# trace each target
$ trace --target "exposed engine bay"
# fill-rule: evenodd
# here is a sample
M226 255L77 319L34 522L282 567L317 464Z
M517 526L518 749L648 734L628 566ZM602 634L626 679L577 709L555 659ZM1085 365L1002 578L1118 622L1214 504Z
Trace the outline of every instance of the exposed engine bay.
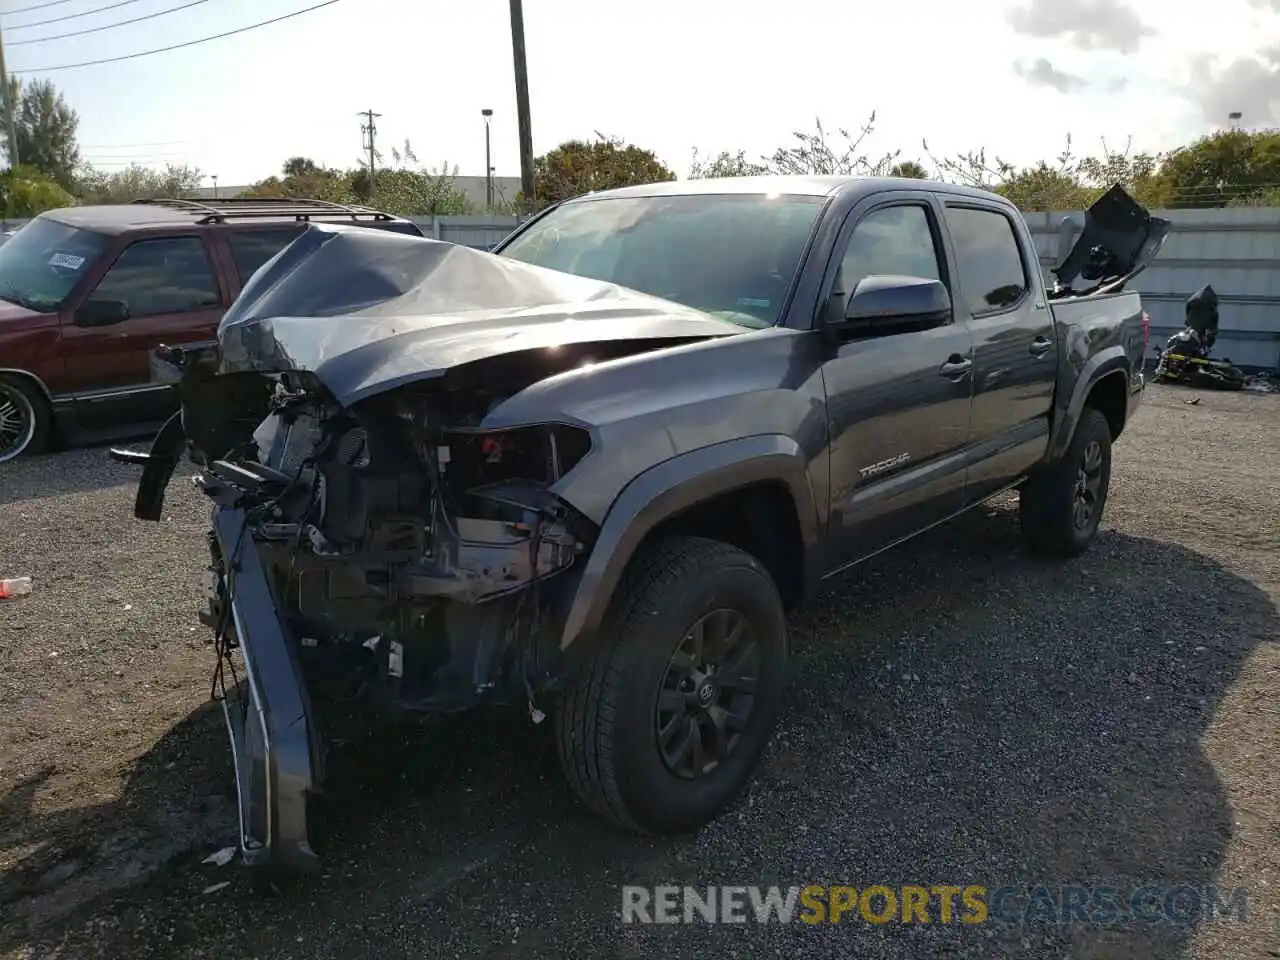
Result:
M508 701L530 698L547 673L537 650L541 625L554 605L541 588L545 581L570 569L593 535L592 526L546 489L587 453L591 441L585 429L556 425L497 432L483 432L473 423L493 399L471 392L472 417L444 409L423 391L402 390L365 403L359 417L333 403L313 377L285 373L274 379L268 414L241 449L208 463L196 482L220 504L245 506L249 527L292 635L297 639L307 680L399 708L435 710L473 706L479 696ZM227 622L216 596L204 619L216 630ZM215 572L226 563L214 543Z

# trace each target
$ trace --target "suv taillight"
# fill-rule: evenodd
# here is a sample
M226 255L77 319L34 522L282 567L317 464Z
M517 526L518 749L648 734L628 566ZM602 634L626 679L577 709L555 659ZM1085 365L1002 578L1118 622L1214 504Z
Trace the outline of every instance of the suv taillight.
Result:
M1143 351L1145 352L1148 346L1150 337L1150 319L1148 313L1144 310L1141 314L1141 319L1143 342Z

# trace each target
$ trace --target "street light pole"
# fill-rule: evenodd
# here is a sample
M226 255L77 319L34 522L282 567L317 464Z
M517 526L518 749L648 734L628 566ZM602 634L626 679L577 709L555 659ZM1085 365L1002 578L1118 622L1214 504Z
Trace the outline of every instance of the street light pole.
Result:
M218 175L210 175L213 183L213 197L215 201L219 199L218 188Z
M521 185L524 213L532 212L534 201L534 184L533 155L529 97L522 0L510 0L510 22L514 63L521 170Z
M483 108L481 112L484 118L485 138L485 166L486 212L492 212L494 198L493 187L491 156L490 119L493 114L493 109Z

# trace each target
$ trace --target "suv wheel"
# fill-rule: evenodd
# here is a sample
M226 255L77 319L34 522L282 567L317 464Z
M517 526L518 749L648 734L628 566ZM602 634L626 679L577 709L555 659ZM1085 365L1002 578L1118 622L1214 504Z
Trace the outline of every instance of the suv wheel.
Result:
M44 397L33 387L19 378L0 375L0 463L10 461L25 453L40 453L47 444L49 433L49 412Z
M1072 557L1084 552L1095 538L1108 495L1111 466L1111 431L1106 417L1095 408L1084 408L1067 454L1043 472L1028 479L1021 487L1019 497L1020 524L1029 546L1034 552L1051 556Z
M597 649L555 714L561 762L574 789L594 811L628 828L648 832L678 832L692 829L714 818L746 785L770 736L785 686L787 635L783 607L773 580L754 557L730 545L700 538L671 537L648 546L631 562L607 614Z

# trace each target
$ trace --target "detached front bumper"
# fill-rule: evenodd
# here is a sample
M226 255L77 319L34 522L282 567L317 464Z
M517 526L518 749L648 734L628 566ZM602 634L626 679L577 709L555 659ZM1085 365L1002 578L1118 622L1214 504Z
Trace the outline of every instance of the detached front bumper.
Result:
M232 746L238 800L241 849L247 865L310 868L319 863L308 833L308 809L323 777L320 740L313 722L311 704L286 624L279 616L272 586L258 553L243 509L217 506L213 518L214 535L222 558L223 595L229 605L228 624L239 646L246 675L238 685L228 687L222 705Z

